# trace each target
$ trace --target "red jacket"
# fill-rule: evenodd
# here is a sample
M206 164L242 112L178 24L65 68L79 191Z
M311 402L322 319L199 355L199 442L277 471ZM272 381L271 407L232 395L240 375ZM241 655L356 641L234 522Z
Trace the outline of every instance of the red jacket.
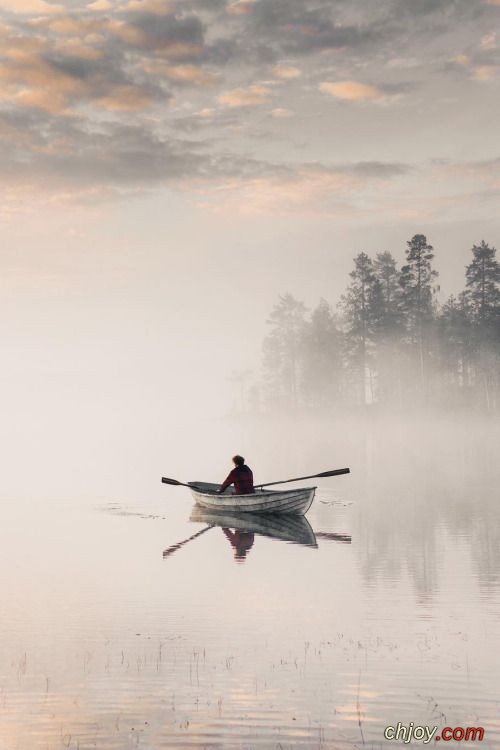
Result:
M220 488L220 492L222 492L232 484L234 484L235 490L235 494L250 494L254 493L253 478L253 474L250 468L245 463L244 465L235 467L230 473L223 483Z

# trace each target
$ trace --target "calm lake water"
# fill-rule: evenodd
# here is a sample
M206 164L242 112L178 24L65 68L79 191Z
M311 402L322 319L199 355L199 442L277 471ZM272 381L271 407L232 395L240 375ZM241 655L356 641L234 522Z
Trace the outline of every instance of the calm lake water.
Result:
M498 427L458 419L413 425L308 425L298 432L290 427L220 423L207 433L201 460L193 461L198 444L187 447L189 431L177 436L151 431L152 439L82 456L86 477L75 470L62 477L45 462L42 485L23 477L18 495L13 488L2 498L1 557L0 746L1 750L208 748L369 748L409 746L384 740L384 727L395 724L484 728L483 748L500 748L500 528ZM160 485L162 473L182 480L222 478L234 451L245 451L258 480L263 481L349 465L352 475L319 481L316 499L305 523L258 525L232 536L215 526L164 557L163 551L207 527L203 518L190 519L193 507L188 490Z

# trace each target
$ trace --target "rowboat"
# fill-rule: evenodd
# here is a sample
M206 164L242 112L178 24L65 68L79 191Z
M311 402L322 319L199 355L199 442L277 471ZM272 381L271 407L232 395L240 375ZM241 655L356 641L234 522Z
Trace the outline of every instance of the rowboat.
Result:
M234 488L230 487L223 494L216 494L221 485L212 483L194 481L188 483L195 502L201 507L213 510L221 510L240 513L293 514L304 515L310 508L314 498L316 487L312 487L278 491L259 489L253 494L238 495L234 493Z
M203 523L224 528L229 528L244 532L250 532L278 540L306 546L316 548L317 544L314 532L306 518L302 515L288 513L281 515L274 514L238 513L225 510L209 510L196 504L191 514L190 521L198 523Z

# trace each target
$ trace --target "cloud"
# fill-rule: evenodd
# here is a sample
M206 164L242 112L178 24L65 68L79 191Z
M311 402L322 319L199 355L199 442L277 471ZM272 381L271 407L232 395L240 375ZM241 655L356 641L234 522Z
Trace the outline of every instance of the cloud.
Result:
M95 18L86 18L74 16L62 16L64 17L48 20L44 20L42 28L48 28L50 32L54 32L58 35L70 36L74 35L80 38L84 38L91 34L97 34L103 30L102 20ZM48 37L46 41L48 44Z
M56 54L63 57L84 60L96 60L103 57L103 51L87 43L76 37L63 40L58 40L54 44L53 48Z
M137 13L145 13L162 16L166 16L172 12L171 7L167 0L131 0L124 6L124 10Z
M412 173L414 169L407 164L390 162L365 161L343 166L343 171L364 177L379 180L384 180L406 175Z
M484 65L480 65L474 67L471 72L471 79L479 81L489 81L493 80L496 76L497 70L496 66Z
M215 85L219 78L217 74L205 70L199 66L191 65L178 65L172 66L162 60L148 60L143 65L143 70L156 76L162 76L175 83L179 84L205 87Z
M455 162L448 160L435 160L431 166L434 175L442 179L449 179L456 182L457 178L471 180L476 183L480 182L486 186L496 188L500 188L500 157L490 159L473 161L465 161Z
M320 83L318 87L322 92L338 99L352 101L374 101L384 99L386 94L378 87L351 80L332 82L325 81Z
M227 13L234 15L246 15L252 12L256 0L238 0L235 2L231 2L227 9Z
M26 114L0 115L0 133L10 130L23 132L20 141L11 140L10 149L1 148L0 153L1 179L22 184L28 176L30 184L40 183L48 192L52 189L79 190L83 188L104 189L123 187L141 189L202 174L210 163L210 157L199 152L196 145L174 137L154 134L144 127L122 125L111 122L90 130L77 118L53 118L45 114L44 129L40 130L40 117L27 110Z
M321 190L338 195L364 185L385 184L408 173L408 166L399 164L366 162L352 164L324 165L318 163L278 164L241 156L223 149L215 152L208 142L181 139L178 135L165 133L161 120L155 128L148 124L126 125L111 121L90 127L80 118L61 116L55 117L48 111L40 113L28 109L0 113L0 172L2 184L39 185L45 192L62 191L67 195L81 195L83 191L105 192L127 190L148 190L160 185L171 185L208 194L213 190L219 195L230 192L230 185L237 186L245 195L260 194L259 203L269 203L272 190L278 190L275 203L282 201L285 207L298 204L300 189L306 190L311 199L321 195ZM110 107L135 107L135 92L117 92L105 104Z
M274 108L271 112L271 114L273 118L282 119L290 118L293 114L289 109L283 108Z
M487 50L495 49L497 45L496 42L496 33L490 32L482 37L480 45L482 49Z
M452 58L449 62L452 69L464 70L467 74L469 79L481 82L486 82L494 80L497 76L500 69L500 57L495 42L495 34L486 36L487 43L483 45L484 36L479 48L469 50L469 54L462 53Z
M431 84L443 92L448 82L470 88L474 79L478 97L487 95L500 63L492 21L498 11L480 0L330 0L93 0L69 0L65 6L43 0L0 0L0 101L0 165L4 179L68 186L68 191L129 189L150 189L163 182L187 185L191 182L241 185L249 197L276 188L287 205L294 205L295 181L321 204L321 185L330 196L396 180L403 174L378 158L377 143L371 144L373 161L355 165L272 165L266 161L273 143L281 138L280 153L316 153L325 147L323 128L284 127L283 120L306 108L311 124L332 112L327 97L354 104L390 102L406 91L421 86L420 105ZM415 65L415 83L403 84L404 69ZM405 98L409 121L416 105L412 97ZM260 107L259 117L249 117L250 110ZM244 149L255 158L240 156ZM432 99L438 109L439 93Z
M297 78L301 76L301 71L299 68L292 66L282 66L278 65L273 68L272 72L274 76L281 79L288 80L292 80Z
M146 50L150 53L154 51L167 58L187 60L200 58L204 54L205 48L204 37L205 29L201 20L194 15L180 16L173 14L159 16L155 13L147 12L138 13L130 11L126 16L126 20L113 22L112 31L126 43Z
M267 215L272 216L303 215L322 215L349 222L368 222L372 224L383 222L390 216L391 220L462 221L465 214L472 218L489 218L497 205L500 192L500 158L482 162L426 164L417 169L401 163L369 162L331 165L311 164L296 164L279 168L255 169L246 175L218 176L217 184L210 189L201 181L194 180L194 186L198 185L198 204L218 214ZM473 180L474 190L470 190L466 180Z
M86 94L86 86L84 82L76 77L68 74L63 70L58 70L44 59L37 51L32 50L30 54L0 64L0 79L3 85L2 97L4 102L9 102L20 107L34 107L54 114L65 112L73 98Z
M107 0L94 0L96 1L87 5L87 9L91 11L108 11L113 7L112 3Z
M93 120L87 106L92 105L101 110L118 113L135 113L148 109L152 103L161 103L165 107L172 96L166 86L167 78L160 86L157 72L152 68L148 71L147 59L139 65L139 58L133 59L128 49L116 41L114 31L116 22L112 20L97 21L94 17L61 16L38 20L35 31L4 27L0 63L1 98L4 103L16 107L42 110L54 114L75 114ZM210 76L189 66L178 68L173 65L170 69L170 78L199 85L208 83Z
M9 101L21 107L31 108L43 110L52 114L60 114L67 111L67 99L60 93L49 93L48 91L32 89L25 89L8 97L4 94L4 101Z
M236 175L225 180L220 178L216 192L204 193L203 184L199 185L199 204L217 212L250 215L270 214L274 216L293 214L324 214L354 217L362 214L362 208L356 204L364 202L370 194L375 201L381 186L406 173L409 169L404 165L380 164L360 164L329 166L314 163L272 168L244 177Z
M245 107L256 106L267 102L272 92L268 87L262 85L254 84L247 87L237 88L222 94L218 97L218 102L224 106L231 107Z
M39 14L50 15L64 12L64 8L60 5L47 2L44 0L0 0L0 8L16 14Z
M471 63L470 57L469 56L462 53L458 55L451 59L451 62L457 65L465 67L469 67Z
M96 105L112 112L136 112L141 111L149 107L152 103L152 95L147 91L138 86L126 85L124 86L118 86L108 92L106 96L101 97L94 100Z
M358 49L386 36L387 23L383 20L375 19L366 24L363 19L358 18L352 23L345 10L347 4L342 0L333 0L329 3L319 3L306 0L255 0L249 5L245 5L246 12L240 16L246 32L241 39L246 46L254 49L255 53L263 60L274 56L277 59L289 59L294 56L307 56L322 52Z

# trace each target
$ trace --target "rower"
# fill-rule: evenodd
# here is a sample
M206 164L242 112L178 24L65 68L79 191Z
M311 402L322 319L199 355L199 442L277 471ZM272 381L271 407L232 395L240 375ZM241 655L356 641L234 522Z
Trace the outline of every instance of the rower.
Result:
M227 487L234 484L235 492L236 495L252 494L255 492L253 482L253 474L250 468L245 463L245 459L239 455L235 455L232 459L235 467L229 474L218 491L218 493L223 493Z

